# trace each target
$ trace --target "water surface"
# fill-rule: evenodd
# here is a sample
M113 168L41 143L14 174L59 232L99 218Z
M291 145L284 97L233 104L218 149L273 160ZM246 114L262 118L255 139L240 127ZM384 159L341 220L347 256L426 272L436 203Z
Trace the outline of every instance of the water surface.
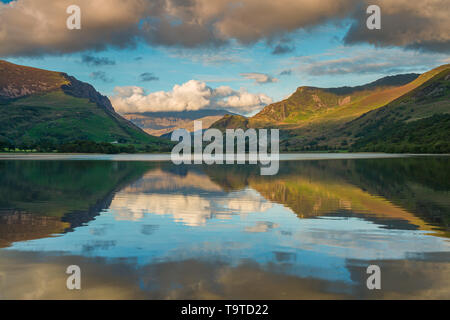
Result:
M275 176L261 176L257 165L176 166L158 156L146 157L102 156L64 156L60 158L4 158L0 163L0 299L111 299L264 299L439 298L450 299L450 244L448 240L450 216L450 158L388 155L290 155L280 163L280 172ZM82 269L82 291L69 291L66 287L66 267L75 264ZM366 267L372 264L380 265L382 273L382 289L374 291L366 288Z

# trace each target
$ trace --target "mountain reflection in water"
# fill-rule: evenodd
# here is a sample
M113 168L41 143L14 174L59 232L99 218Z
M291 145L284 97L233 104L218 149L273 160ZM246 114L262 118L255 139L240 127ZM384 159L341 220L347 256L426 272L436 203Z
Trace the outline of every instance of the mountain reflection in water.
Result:
M409 158L293 161L282 161L277 176L259 176L259 167L247 165L199 166L176 166L168 162L86 161L0 161L0 299L78 298L87 299L148 299L220 299L405 298L450 298L450 248L448 239L450 215L450 180L449 157L410 157ZM81 266L83 287L81 291L67 291L65 268L72 263ZM380 265L382 272L382 291L371 291L366 288L366 267L371 264Z

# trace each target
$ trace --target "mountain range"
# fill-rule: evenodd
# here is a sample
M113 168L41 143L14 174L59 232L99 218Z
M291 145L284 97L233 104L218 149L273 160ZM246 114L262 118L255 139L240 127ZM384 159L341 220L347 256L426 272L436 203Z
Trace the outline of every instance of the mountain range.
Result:
M229 128L280 128L280 151L300 151L333 150L436 153L450 152L450 143L448 137L450 133L450 64L446 64L423 74L404 74L386 77L362 86L332 88L300 87L285 100L268 105L257 114L249 118L237 115L227 115L210 126L222 130Z
M61 145L84 141L96 143L123 145L132 145L139 150L154 151L166 150L171 144L166 140L151 136L132 123L116 113L109 99L96 91L92 86L64 73L44 70L14 64L0 60L0 147L48 150L58 149Z
M128 113L121 116L115 111L109 99L96 91L94 87L62 72L55 72L18 65L0 60L0 149L36 149L40 151L94 152L137 151L155 152L169 151L173 143L168 139L173 130L181 128L193 131L193 120L202 120L204 129L210 127L217 128L223 131L228 128L280 128L280 151L358 151L436 153L450 153L450 63L421 74L404 74L389 76L367 84L353 87L321 88L304 86L300 87L286 99L269 105L252 117L245 117L222 110L208 109L192 111ZM127 149L121 149L123 145L132 147Z
M225 115L230 113L225 110L215 109L202 109L200 110L183 111L161 112L124 113L123 116L141 128L146 132L154 136L161 136L168 137L173 130L180 129L185 129L192 133L194 129L194 121L202 121L203 130L209 128L212 124L221 119Z

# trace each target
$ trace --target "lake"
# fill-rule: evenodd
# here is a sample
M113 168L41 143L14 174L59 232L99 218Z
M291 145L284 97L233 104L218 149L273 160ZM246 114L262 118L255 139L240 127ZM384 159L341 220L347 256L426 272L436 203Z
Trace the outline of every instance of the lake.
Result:
M261 177L258 165L173 165L167 155L4 155L0 156L0 299L385 299L450 299L450 156L409 156L374 154L328 154L282 155L278 175ZM66 268L75 264L81 268L81 290L68 290ZM366 283L368 265L378 265L381 272L381 290L369 290Z

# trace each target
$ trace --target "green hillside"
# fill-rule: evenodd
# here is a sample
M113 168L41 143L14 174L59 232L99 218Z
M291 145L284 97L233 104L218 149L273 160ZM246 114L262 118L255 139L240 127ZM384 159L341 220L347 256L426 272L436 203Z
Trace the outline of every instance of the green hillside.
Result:
M211 128L215 128L220 130L223 131L227 129L236 129L238 128L246 130L248 127L249 120L245 117L240 115L233 115L227 114L217 121L211 126Z
M149 135L133 124L115 112L108 98L101 95L90 85L79 81L63 73L54 72L15 65L4 61L0 61L0 148L38 149L48 151L69 143L89 141L97 143L113 143L118 146L125 145L134 145L138 150L153 151L167 150L171 146L169 142Z
M449 152L447 138L450 134L447 115L450 111L449 86L449 75L450 65L444 65L421 75L409 74L386 77L362 86L352 87L329 88L301 87L287 99L267 106L256 115L249 118L225 117L212 125L222 130L234 126L238 127L263 128L280 128L280 151L300 151L337 150L436 153Z
M450 153L450 68L446 68L417 88L378 110L370 112L347 124L340 131L351 137L352 149L364 151L411 152Z
M341 121L361 114L365 111L382 106L412 89L411 82L416 80L419 75L415 74L406 74L382 78L372 83L361 86L353 87L327 88L305 87L300 87L287 99L270 105L266 107L260 112L250 119L250 124L254 126L259 126L275 122L287 128L294 127L305 126L312 122Z

